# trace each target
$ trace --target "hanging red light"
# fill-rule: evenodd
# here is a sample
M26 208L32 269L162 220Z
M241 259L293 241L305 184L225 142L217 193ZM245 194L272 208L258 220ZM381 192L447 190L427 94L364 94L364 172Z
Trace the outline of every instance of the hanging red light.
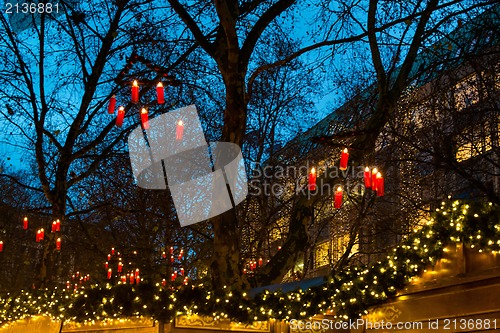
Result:
M134 80L132 85L132 89L131 102L134 103L134 104L139 102L139 88L137 80Z
M182 140L184 129L184 124L182 120L179 120L176 127L176 140Z
M121 127L123 124L123 122L125 114L125 108L122 106L120 106L118 110L118 112L116 120L116 126Z
M346 170L347 168L349 155L348 150L346 147L342 152L341 154L340 165L340 170Z
M365 167L364 174L364 180L365 188L370 188L371 186L371 176L370 169L369 167Z
M141 111L140 116L141 114L141 121L143 129L148 130L150 128L149 125L148 116L148 112L146 108L142 108Z
M341 206L342 205L343 193L342 187L339 186L336 191L334 197L334 208L339 209Z
M156 88L157 96L157 100L158 104L163 104L165 103L164 94L164 87L161 81L157 84Z
M381 173L379 171L376 176L376 182L377 182L376 186L377 196L383 196L384 194L384 179Z
M308 187L309 191L315 191L316 189L316 171L314 167L310 170L308 182Z
M108 114L114 114L116 105L116 98L114 94L110 99L108 107Z
M378 172L377 168L373 168L372 170L371 177L371 188L372 190L376 190L376 175Z

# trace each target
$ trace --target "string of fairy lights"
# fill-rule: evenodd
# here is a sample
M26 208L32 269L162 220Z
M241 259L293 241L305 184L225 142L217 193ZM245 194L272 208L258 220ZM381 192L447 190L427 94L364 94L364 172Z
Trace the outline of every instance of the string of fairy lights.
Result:
M325 283L305 290L297 290L286 293L279 291L265 291L253 297L228 287L214 291L208 286L192 283L170 287L145 282L137 285L119 284L96 285L73 292L58 288L52 289L24 291L16 294L8 294L0 299L0 323L4 325L31 316L44 315L56 320L65 320L77 322L112 321L126 318L145 317L168 322L179 315L197 314L220 319L227 318L235 321L246 322L274 319L282 320L306 318L321 314L329 314L340 320L358 317L368 313L370 307L381 303L393 296L413 278L436 263L447 245L459 243L467 245L481 252L485 251L496 253L500 251L500 206L489 203L468 203L461 200L442 204L425 223L417 226L385 259L369 266L353 267L325 279Z

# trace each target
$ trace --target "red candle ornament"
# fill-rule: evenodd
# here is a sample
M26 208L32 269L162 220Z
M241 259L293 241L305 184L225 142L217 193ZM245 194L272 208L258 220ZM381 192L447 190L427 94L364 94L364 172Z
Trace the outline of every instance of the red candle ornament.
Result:
M165 251L163 251L162 254L162 258L165 259L166 259L167 256Z
M178 272L176 271L174 271L173 276L174 276L174 280L177 278L178 274Z
M188 284L188 277L185 277L183 281L183 284L186 285Z
M107 256L107 260L110 261L111 259L111 254L108 254Z
M162 279L161 285L164 287L166 286L166 279Z
M56 232L60 232L61 230L61 223L59 219L57 219L56 222L55 230Z
M139 88L137 80L134 80L132 86L132 91L131 102L134 103L138 103L139 101Z
M122 106L120 106L118 110L118 112L116 120L116 126L121 127L123 124L123 122L125 114L125 108Z
M57 238L56 243L56 250L61 250L61 238Z
M156 88L157 96L157 100L158 104L163 104L165 103L164 94L164 87L161 81L157 84Z
M40 237L41 231L39 230L37 230L36 237L36 242L40 242Z
M173 272L171 275L171 280L172 282L175 281L175 276Z
M170 254L172 255L174 250L173 247L170 247Z
M376 188L377 196L383 196L384 194L384 179L381 173L379 171L376 176L376 183L377 181Z
M182 260L183 254L183 249L181 249L180 254L179 252L178 259L179 261Z
M182 120L179 120L176 127L176 140L182 140L184 129L184 124Z
M115 249L113 246L111 249L111 255L114 255L115 253Z
M138 276L134 279L136 280L136 284L139 284L141 280L140 276Z
M139 275L139 271L140 272L138 268L136 269L134 275L135 273L135 275L136 280Z
M348 149L346 148L342 151L341 155L340 164L340 170L346 170L347 168L348 160L349 156Z
M171 255L170 260L171 263L174 263L174 257L175 256Z
M28 218L26 217L24 217L23 222L23 229L26 230L28 229Z
M178 273L182 276L184 276L184 268L180 268L180 273Z
M121 273L123 268L123 266L122 262L118 262L118 266L117 269L118 273Z
M141 121L142 127L146 130L148 130L150 128L148 118L148 113L147 109L143 108L141 110L140 116L141 114Z
M134 284L135 280L134 274L130 274L129 276L129 280L130 284Z
M108 269L109 267L109 266L108 262L105 262L104 266L105 264L105 269Z
M316 189L316 171L314 167L313 167L310 172L309 174L308 187L309 191L315 191Z
M339 209L341 206L342 205L343 193L342 187L339 186L336 191L335 193L334 200L334 208Z
M373 168L372 170L371 179L371 186L372 190L376 190L376 175L378 172L377 168Z
M107 279L111 279L112 274L112 270L110 267L107 272Z
M108 107L108 114L114 114L115 109L116 105L116 98L114 94L110 99Z
M44 230L42 227L40 230L40 241L44 240Z
M128 278L124 275L122 276L121 277L121 281L122 283L126 283L127 279Z
M365 188L370 188L371 186L371 175L369 167L365 167L364 176L364 180Z
M258 263L259 268L261 265L262 267L263 261L263 259L261 258L259 258Z
M51 229L51 232L54 233L56 232L56 221L53 221Z
M0 241L0 252L3 252L3 241Z

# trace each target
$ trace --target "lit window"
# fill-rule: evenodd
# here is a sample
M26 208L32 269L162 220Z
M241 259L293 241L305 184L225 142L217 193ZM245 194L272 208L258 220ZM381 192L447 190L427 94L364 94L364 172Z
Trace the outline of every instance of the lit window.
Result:
M330 261L330 243L329 241L318 244L315 248L315 254L314 252L315 259L314 264L315 268L318 268L329 265Z
M471 106L475 104L479 101L479 94L476 77L475 75L472 75L467 78L459 82L455 87L455 95L454 93L455 101L455 105L457 110L459 111L463 109Z
M461 162L467 160L478 155L483 154L492 149L492 143L491 136L488 132L489 125L488 123L477 125L466 130L457 138L457 142L456 161Z

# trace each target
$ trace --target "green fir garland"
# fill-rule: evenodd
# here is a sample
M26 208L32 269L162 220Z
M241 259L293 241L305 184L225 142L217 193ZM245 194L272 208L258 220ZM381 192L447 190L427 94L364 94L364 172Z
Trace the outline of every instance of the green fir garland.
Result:
M411 277L421 274L423 270L435 264L442 254L446 244L462 243L480 251L496 252L500 250L500 206L489 203L483 204L456 201L448 204L443 202L425 225L421 225L410 234L383 260L369 266L351 268L325 279L325 284L304 290L297 290L286 293L265 291L252 298L226 287L221 290L213 290L202 285L188 285L173 290L146 283L133 286L126 284L94 286L75 293L61 289L24 291L14 295L10 294L0 298L0 325L35 315L45 315L57 320L66 320L79 322L138 317L148 317L168 323L181 314L194 314L211 316L217 319L226 318L241 322L248 322L273 318L281 320L307 318L331 310L339 321L358 317L367 313L369 308L385 301L406 285Z

